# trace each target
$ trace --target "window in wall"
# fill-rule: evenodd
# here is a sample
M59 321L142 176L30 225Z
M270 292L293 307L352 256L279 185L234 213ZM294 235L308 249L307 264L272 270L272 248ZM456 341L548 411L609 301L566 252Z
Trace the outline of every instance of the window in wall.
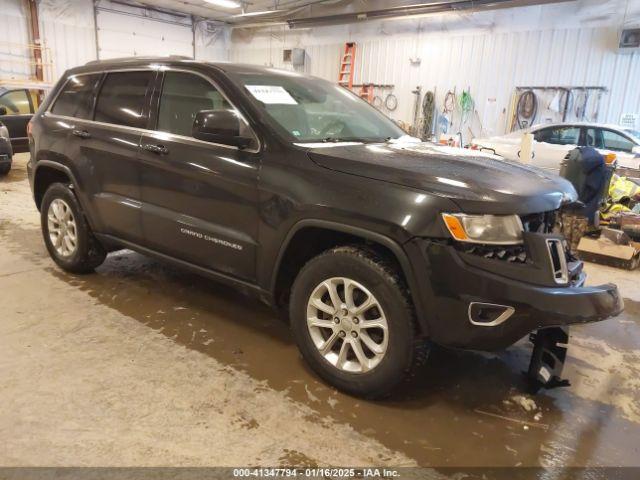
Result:
M94 119L101 122L140 128L146 127L146 116L142 116L146 94L155 72L140 71L141 72L119 72L109 73L104 81L98 97Z
M22 90L11 90L0 96L0 107L5 107L7 111L7 115L13 115L30 114L32 113L27 90L20 89Z
M179 72L167 72L165 75L158 116L157 130L184 136L191 136L193 124L197 113L204 110L232 109L233 108L213 85L205 79L194 74Z
M83 75L70 77L63 89L58 96L51 110L52 113L59 115L87 119L91 118L94 94L95 89L102 74L94 74L92 75Z

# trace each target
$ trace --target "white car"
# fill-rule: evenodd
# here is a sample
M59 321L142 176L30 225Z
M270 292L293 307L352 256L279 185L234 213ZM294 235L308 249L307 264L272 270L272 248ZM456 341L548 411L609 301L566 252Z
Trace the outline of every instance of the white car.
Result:
M527 130L521 130L502 136L491 137L484 139L472 139L471 148L492 153L511 160L519 161L522 138L524 133L530 133L534 134L533 149L533 156L529 164L556 172L560 169L560 164L568 152L578 146L592 146L602 153L615 153L619 167L634 169L640 169L640 132L619 126L588 123L563 123L536 125Z

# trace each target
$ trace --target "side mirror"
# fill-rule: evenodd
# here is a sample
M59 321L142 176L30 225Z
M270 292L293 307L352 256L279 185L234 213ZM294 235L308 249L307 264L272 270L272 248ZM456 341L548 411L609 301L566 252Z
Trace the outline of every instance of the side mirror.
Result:
M252 143L252 138L240 136L240 120L235 112L228 110L205 110L197 113L192 128L192 136L197 139L209 142L235 146L241 149L248 147Z
M632 148L632 153L640 156L640 145L637 145Z
M7 110L5 106L0 106L0 116L8 115L7 114Z

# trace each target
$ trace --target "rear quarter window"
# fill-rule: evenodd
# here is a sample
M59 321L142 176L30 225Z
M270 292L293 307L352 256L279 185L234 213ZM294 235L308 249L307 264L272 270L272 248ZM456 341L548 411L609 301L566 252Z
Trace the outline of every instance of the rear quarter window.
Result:
M101 77L101 74L93 74L91 75L82 75L70 77L61 91L51 109L52 113L57 115L87 119L91 119L94 95L95 90Z

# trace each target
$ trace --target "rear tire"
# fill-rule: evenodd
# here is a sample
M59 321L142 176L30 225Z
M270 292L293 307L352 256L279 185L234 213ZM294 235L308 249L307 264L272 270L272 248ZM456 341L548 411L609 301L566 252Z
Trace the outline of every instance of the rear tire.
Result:
M54 261L63 269L69 272L79 274L90 273L103 262L106 256L106 252L92 233L75 196L68 186L61 183L54 183L46 190L41 207L41 224L43 236L48 252Z
M6 165L0 166L0 176L3 176L8 174L11 169L11 164Z
M425 359L428 350L426 340L417 338L413 308L409 294L399 273L392 264L371 250L358 247L337 247L310 260L299 272L292 289L290 307L291 325L296 342L304 358L314 371L327 382L346 393L368 398L377 398L389 395L403 380L407 379L421 361Z

